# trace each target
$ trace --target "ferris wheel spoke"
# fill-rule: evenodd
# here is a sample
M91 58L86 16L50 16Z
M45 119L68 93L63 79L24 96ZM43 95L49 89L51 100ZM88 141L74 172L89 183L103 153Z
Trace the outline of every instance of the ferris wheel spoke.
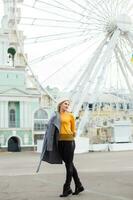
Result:
M65 6L59 7L64 4L61 4L61 3L57 5L46 2L43 0L44 1L38 0L37 1L38 3L47 5L53 7L58 8L56 9L61 9L69 11L67 10L71 9ZM55 2L54 0L53 2Z
M115 0L117 1L114 1L114 3L110 5L112 5L113 12L116 17L119 13L119 9L118 11L119 5L119 0ZM114 4L114 8L113 6Z
M51 27L64 28L66 28L85 29L87 28L83 26L81 27L78 26L72 27L67 26L67 24L72 24L70 23L77 25L75 24L80 25L78 24L87 25L93 25L93 22L88 22L90 23L79 21L70 21L64 20L64 23L63 20L49 19L38 18L26 17L22 17L22 21L24 18L24 20L28 20L32 21L29 23L28 21L27 23L21 22L20 25L29 25L34 26L32 25L40 26L44 27L43 26ZM38 21L43 22L43 21L46 22L54 22L54 23L54 25L51 24L51 25L47 23L48 24L43 24L41 23L40 25ZM100 26L102 24L100 20L99 19L99 23L97 22L94 23L98 26ZM56 25L55 23L57 23L58 22L62 24L60 25Z
M32 40L33 41L38 42L42 42L43 38L45 42L46 41L49 40L47 41L57 40L69 38L81 36L83 35L84 31L75 31L73 32L66 32L57 34L45 35L38 36L34 37L27 37L26 40L27 42Z
M117 67L117 78L118 76L117 85L117 91L122 88L122 80L121 77L122 79L121 75L122 76L121 72L118 61L116 59Z
M104 71L109 63L111 62L111 58L113 53L113 50L115 47L118 36L119 38L120 32L119 30L116 30L111 39L106 49L106 51L102 56L98 65L99 66L101 66L101 71L99 77L98 76L98 81L96 85L95 86L94 90L95 92L96 88L98 88L100 84L100 80L102 80L104 75ZM90 78L93 80L95 75L95 73L92 74L94 75ZM96 69L96 70L100 70L100 69Z
M54 19L43 18L29 17L25 17L21 16L22 21L23 19L26 20L24 19L29 20L33 21L31 20L38 21L44 22L42 21L47 22L55 22L68 23L83 23L83 24L85 23L78 20L68 20L58 19L52 18Z
M69 7L62 3L56 0L54 0L52 1L58 3L56 4L62 6L64 8L71 9Z
M132 10L133 7L133 2L132 1L125 1L125 4L123 5L123 11L125 7L127 13L129 14L131 9ZM124 2L123 3L124 3ZM129 6L130 6L130 7ZM128 8L129 7L129 8Z
M72 78L63 89L64 92L68 90L69 92L69 90L74 91L75 86L77 82L77 80L79 80L81 74L83 74L83 72L86 68L88 64L88 58L86 63L86 59L85 61L80 68ZM75 78L76 76L76 80Z
M78 87L78 90L73 97L73 102L72 107L74 112L77 114L78 110L81 105L82 101L84 98L84 93L87 87L86 83L90 85L92 81L93 80L93 82L96 78L96 73L97 75L98 71L95 66L98 60L98 59L103 48L106 42L107 38L106 36L103 41L100 44L98 48L97 48L95 53L91 59L89 63L87 68L85 69L81 75L80 76L78 81L77 79L77 82L74 88L74 91L76 91ZM77 105L75 105L76 100L79 96L79 95L83 96L79 104ZM94 78L93 78L92 80L91 75L94 70L96 71L92 74L95 74ZM95 67L95 70L94 68Z
M86 11L87 13L85 18L89 20L92 19L92 20L96 20L97 21L98 20L102 23L104 24L106 22L104 20L106 19L102 17L104 16L100 16L102 15L98 13L100 12L95 12L95 4L93 4L89 2L86 0L85 0L88 6L86 9ZM88 13L90 13L90 17L88 17ZM89 7L92 6L92 8ZM93 8L93 13L92 11Z
M91 1L85 0L88 5L89 8L87 9L91 12L92 12L93 9L93 13L93 14L97 16L97 15L100 16L102 15L99 15L99 9L97 9L97 5L99 5L99 1L97 4L97 2L95 3ZM101 3L101 0L100 1ZM100 12L101 14L101 11ZM105 19L105 18L104 17L104 19ZM92 13L91 13L91 14L92 14Z
M127 50L127 45L124 44L128 41L125 41L124 39L124 41L117 45L118 52L121 58L121 61L122 59L125 67L125 71L127 67L128 71L128 75L129 74L133 75L133 71L131 67L131 62L130 64L129 56L131 52L130 53L128 48Z
M60 41L58 40L64 40L68 39L72 38L70 39L75 38L76 39L77 38L78 39L84 37L84 35L83 37L80 33L80 35L76 35L68 36L57 38L52 38L50 39L43 37L43 41L41 37L41 39L39 38L37 38L33 41L30 42L26 41L28 42L24 44L32 44L38 43L42 42L40 43L47 42L51 42L56 40Z
M121 71L125 81L130 92L132 94L133 91L132 90L129 80L128 81L127 75L123 66L123 64L120 58L119 57L118 53L115 49L115 54L119 64Z
M77 5L84 10L86 10L86 7L81 4L78 2L74 0L68 0L70 1Z
M41 38L37 38L33 41L29 41L28 43L28 40L25 44L27 45L30 44L40 43L49 42L63 40L67 40L68 38L68 41L71 37L71 39L74 38L74 39L78 38L78 39L85 36L80 35L73 35L71 36L67 36L58 38L54 38L50 39L42 37L44 38L42 39L43 38L39 39Z
M42 9L43 8L34 7L34 8L30 5L24 3L22 4L25 8L26 7L37 10L40 12L42 12L50 14L53 16L53 15L56 16L64 18L73 20L73 18L71 18L71 17L60 14L58 13L60 12L55 12L50 10ZM78 14L80 15L79 12Z
M130 13L131 13L133 9L133 5L131 4L129 8L127 8L127 12ZM131 16L133 16L132 13ZM129 7L129 4L128 5Z
M102 10L101 11L102 3L104 0L101 0L94 4L93 5L92 1L85 0L89 3L87 4L92 7L93 11L92 16L93 14L99 17L104 20L106 20L106 16L107 18L108 16L108 14L106 10L104 9ZM104 10L105 17L104 15L103 15L103 10ZM107 16L106 15L107 13Z
M29 23L25 24L22 23L20 24L22 28L23 27L27 26L31 27L29 26L34 27L32 26L36 27L34 26L42 28L48 27L46 28L51 28L51 30L55 28L58 28L59 32L60 30L61 32L62 28L67 30L69 28L77 30L82 30L82 32L87 34L88 33L89 33L88 37L89 39L89 35L93 34L92 33L96 35L98 34L98 32L102 34L103 30L103 28L98 26L94 26L94 29L93 27L87 28L83 27L85 28L81 27L77 28L79 27L68 27L64 26L66 27L62 26L51 26L47 25L43 26L45 25L35 24L27 24Z
M119 13L122 13L124 8L125 11L125 7L127 7L128 5L128 4L127 0L120 0L119 5Z
M101 14L104 10L105 16L106 17L108 18L112 15L110 7L108 7L109 5L108 6L108 1L111 1L109 0L104 1L106 0L102 0L100 3L99 10L100 8Z
M38 0L34 0L33 5L32 3L32 7L36 7L35 6Z
M61 35L61 37L66 35L70 35L71 38L71 35L75 35L76 33L80 33L80 34L85 32L83 31L74 31L72 32L63 32L56 34L44 35L33 37L27 37L27 40L30 39L45 38L47 38L51 37L49 38L54 37L60 37Z
M114 7L115 7L115 2L117 2L117 0L116 0L113 5L113 3L110 2L112 1L107 1L109 2L110 12L110 16L113 17L114 15L114 11L115 11Z
M75 10L69 8L68 10L68 8L64 8L59 6L57 6L53 4L48 3L43 1L39 1L39 0L37 1L41 4L45 4L58 9L61 10L63 10L65 12L69 12L77 15L82 17L83 16L84 18L85 15L81 14L83 13L78 12ZM42 8L42 10L43 10L43 9Z
M133 41L132 43L133 39L133 33L129 32L128 35L128 37L127 38L130 43L130 44L132 47L133 50Z
M92 23L90 21L89 24L94 24L94 25L97 24L102 25L106 25L106 21L104 20L101 19L103 18L98 18L98 16L91 16L90 18L92 21ZM98 24L98 22L99 22L99 23Z
M59 68L57 69L59 70L57 70L51 74L49 74L51 75L47 77L42 83L42 84L54 76L59 72L65 68L70 66L67 65L69 65L73 62L76 61L74 60L82 56L86 51L90 49L97 43L99 39L97 40L91 44L91 45L86 47L83 51L78 53L79 54L75 54L77 55L75 56L69 60L69 61ZM82 68L84 65L81 67ZM88 61L88 58L87 59Z
M57 8L69 11L75 12L75 11L66 6L61 7L59 6L54 5L50 3L45 2L40 0L36 0L39 2L43 4L45 4L51 6L55 6ZM80 8L84 9L82 10L87 10L85 9L87 8L77 2L73 0L68 0L78 5L79 7L80 5ZM60 5L63 5L61 2Z
M54 25L50 24L41 24L36 22L36 20L33 20L33 21L29 23L27 22L28 23L21 22L21 24L19 25L27 26L25 25L30 26L37 26L44 27L55 28L59 28L72 29L76 29L85 30L85 27L81 27L77 26L78 24L75 26L70 26L70 23L69 26L66 24L56 25L55 23Z
M89 11L90 13L91 11L91 9L87 9L89 8L83 6L74 0L68 0L74 3L79 6L79 7L83 9L83 11ZM81 16L87 18L89 20L88 16L88 12L87 12L86 16L85 14ZM97 19L99 18L95 18L93 19ZM69 9L70 9L70 8L69 7ZM84 13L85 13L86 12L84 12Z
M35 59L31 61L30 62L30 63L34 63L43 61L45 59L49 59L47 58L60 54L58 53L63 53L63 52L76 47L77 46L84 44L86 41L87 43L87 38L84 39L79 42L80 43L74 42L76 43L71 43L71 44L64 47L51 52L45 55Z
M74 59L78 59L76 58L83 55L82 54L88 49L88 47L83 50L83 51L79 53L75 56L62 66L59 68L44 80L43 79L42 84L54 76L59 72L64 69L64 68L69 67L70 64L76 60Z
M59 28L63 29L61 28L68 29L75 29L80 30L78 29L83 30L85 30L85 28L83 27L74 26L76 27L72 26L68 26L60 25L53 25L43 24L39 24L35 23L37 24L31 23L21 23L21 25L26 26L33 26L42 27L55 28Z
M53 26L55 26L55 25L55 23L58 24L56 23L65 24L63 25L72 24L70 23L77 25L75 24L80 25L78 24L85 25L93 25L93 22L86 22L79 20L80 21L76 20L78 21L75 20L71 21L65 20L49 19L45 18L41 18L25 17L21 17L21 18L21 24L36 25L45 26L45 24L42 24L42 22L47 23L45 22L49 23L47 22L53 22L54 24L54 25L50 25ZM101 21L96 19L96 20L95 24L99 26L100 26L104 23L101 23ZM32 22L28 23L23 23L22 20L26 20L24 21L28 20L29 22L29 20ZM98 20L99 22L99 23L97 22ZM38 23L41 22L41 24ZM56 26L57 27L59 26L56 25ZM20 18L16 18L19 19L20 19ZM81 27L84 28L86 27ZM79 26L78 28L80 28ZM105 26L105 23L104 24Z
M121 58L121 61L122 59L125 67L126 67L125 70L128 69L128 70L133 77L133 70L126 60L123 53L122 53L121 49L117 46L117 49L119 54Z
M125 60L126 58L127 56L128 58L128 62L129 60L129 55L133 54L132 53L132 49L130 44L127 38L127 36L125 36L121 42L123 44L121 46L123 47L121 48L125 55Z
M45 11L55 15L57 15L61 17L65 17L66 19L66 16L62 15L57 14L59 13L52 12L48 10L45 10L41 8L41 12L42 11ZM78 12L76 12L74 11L74 12L82 17L88 18L89 21L89 17L86 15L82 14ZM93 18L97 20L98 20L103 23L104 23L104 21L98 18L92 17L93 20ZM67 19L72 19L70 20L74 21L74 18L67 17ZM83 22L79 20L78 21L79 23L83 23L84 25L84 22ZM23 4L23 5L28 6L30 5ZM35 9L40 9L40 8L36 8L35 6ZM73 11L72 9L70 10L69 8L69 11ZM90 23L85 23L87 24L88 24ZM60 7L60 9L61 9L61 8ZM101 17L101 16L100 15L100 17ZM57 19L57 21L58 21L58 20Z
M91 78L89 78L91 74L92 73L92 69L95 70L94 68L100 56L101 51L102 52L107 40L107 37L105 37L102 42L101 42L99 46L96 50L91 59L89 63L87 71L84 72L86 73L82 75L79 81L80 84L82 84L82 87L84 85L88 78L88 80ZM78 86L77 84L76 87ZM89 73L89 77L88 76ZM78 82L77 83L78 85ZM76 88L75 89L76 91Z
M102 20L98 18L92 17L92 19L97 20L101 23L104 24L105 24L105 21ZM54 13L52 11L52 14L57 14L58 16L63 17L65 16L59 15L59 14L54 12ZM83 23L84 25L84 23L88 24L90 23L83 22L79 20L78 21L79 23ZM81 16L89 19L89 17L85 15L83 15ZM67 22L69 18L70 19L74 22L74 18L72 18L68 17ZM22 4L25 6L29 6L30 5ZM51 14L51 11L47 10L46 11L46 12L50 12ZM40 8L36 8L34 9L38 9ZM58 19L57 21L59 21ZM77 20L76 19L76 21L77 21Z

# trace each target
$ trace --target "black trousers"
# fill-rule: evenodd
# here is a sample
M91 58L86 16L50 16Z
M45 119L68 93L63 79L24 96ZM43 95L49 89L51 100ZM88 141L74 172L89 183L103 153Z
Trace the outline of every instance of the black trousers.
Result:
M69 188L73 177L75 183L75 187L76 185L77 187L81 185L80 179L79 179L77 170L76 169L73 162L74 155L75 145L75 141L59 141L58 144L59 152L63 161L64 161L66 169L66 178L65 185Z

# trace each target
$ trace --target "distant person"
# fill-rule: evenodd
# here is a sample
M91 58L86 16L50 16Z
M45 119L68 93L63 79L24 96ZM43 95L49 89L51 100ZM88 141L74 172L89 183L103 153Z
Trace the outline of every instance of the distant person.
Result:
M66 178L65 182L63 186L63 191L60 197L66 197L71 194L76 195L77 195L81 192L84 191L84 187L83 187L78 175L78 173L75 167L73 162L75 146L75 142L74 139L76 135L75 119L73 114L72 113L68 111L70 102L68 98L62 98L58 103L57 110L51 118L48 124L48 127L45 135L44 140L41 157L41 160L54 164L61 164L63 160L64 161L66 169ZM71 184L72 178L73 178L75 185L75 191L73 192L72 193ZM39 170L40 164L39 166L37 171Z

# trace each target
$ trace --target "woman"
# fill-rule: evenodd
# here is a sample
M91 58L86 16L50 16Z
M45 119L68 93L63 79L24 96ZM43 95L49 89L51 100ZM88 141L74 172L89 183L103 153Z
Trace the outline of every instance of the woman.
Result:
M63 191L60 197L66 197L71 194L76 195L77 195L81 192L84 191L84 187L82 185L78 176L78 174L73 162L74 155L75 143L74 139L76 135L75 119L72 113L68 112L70 102L69 99L65 98L59 101L57 108L58 110L50 120L48 126L45 136L44 141L43 148L41 156L41 160L54 164L54 163L58 164L63 162L61 161L64 161L66 169L66 179L63 187ZM73 178L75 185L75 192L72 192L72 190L70 186L71 184L72 178Z

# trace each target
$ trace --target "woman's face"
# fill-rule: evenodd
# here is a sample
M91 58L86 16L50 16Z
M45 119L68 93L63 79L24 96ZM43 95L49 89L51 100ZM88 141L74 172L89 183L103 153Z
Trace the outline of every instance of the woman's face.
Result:
M65 101L61 104L60 109L60 111L67 111L69 107L70 103L69 101Z

